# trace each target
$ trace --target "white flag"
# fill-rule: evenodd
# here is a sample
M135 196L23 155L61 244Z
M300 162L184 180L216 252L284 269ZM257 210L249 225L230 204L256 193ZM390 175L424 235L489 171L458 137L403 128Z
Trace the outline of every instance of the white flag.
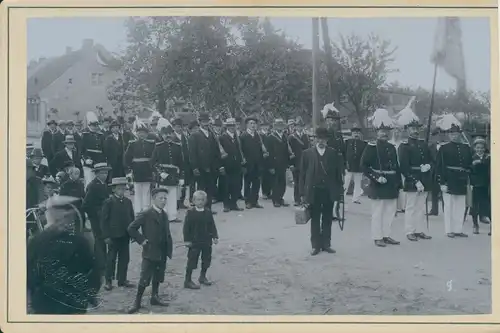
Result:
M460 23L460 18L456 17L447 17L443 18L439 18L435 38L433 51L431 61L441 67L451 76L457 80L457 90L465 90L465 84L466 80L464 60L462 40L462 33Z

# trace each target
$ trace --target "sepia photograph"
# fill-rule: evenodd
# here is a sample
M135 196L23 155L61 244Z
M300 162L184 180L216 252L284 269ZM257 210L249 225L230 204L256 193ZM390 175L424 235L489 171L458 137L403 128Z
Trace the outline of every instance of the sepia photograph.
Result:
M131 320L142 315L200 315L277 316L455 316L492 314L491 99L492 85L492 25L490 16L412 16L409 8L398 17L297 16L268 16L264 8L261 15L188 16L174 15L27 17L26 22L25 92L26 168L25 241L26 258L9 259L25 266L26 276L16 278L26 291L26 318L35 315L123 315Z

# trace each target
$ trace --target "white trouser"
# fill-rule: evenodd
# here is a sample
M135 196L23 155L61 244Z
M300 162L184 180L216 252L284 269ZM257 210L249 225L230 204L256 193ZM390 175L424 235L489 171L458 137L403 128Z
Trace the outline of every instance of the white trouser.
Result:
M134 207L135 213L139 213L148 208L149 208L151 201L151 182L134 182Z
M444 208L443 212L444 217L445 231L447 233L462 233L463 223L463 216L465 211L466 205L466 195L454 195L446 193L443 193Z
M88 185L95 177L95 175L91 168L87 167L88 166L83 166L84 182L85 189L86 189Z
M362 178L363 174L360 172L347 172L344 183L346 187L345 192L346 194L352 180L354 183L353 193L352 198L352 202L358 201L360 197L361 197L363 193L362 184Z
M405 210L406 202L406 192L405 192L401 190L399 192L397 203L397 211L400 211Z
M166 188L168 191L167 198L167 202L164 208L164 210L168 217L169 221L173 221L177 219L177 205L178 195L179 191L177 186L163 186L162 184L161 188Z
M390 237L392 223L395 217L396 212L397 208L397 199L372 199L372 209L371 224L372 240L380 240L386 237Z
M425 225L425 208L426 200L428 193L426 192L405 192L406 196L405 215L405 228L406 234L420 233L424 232Z

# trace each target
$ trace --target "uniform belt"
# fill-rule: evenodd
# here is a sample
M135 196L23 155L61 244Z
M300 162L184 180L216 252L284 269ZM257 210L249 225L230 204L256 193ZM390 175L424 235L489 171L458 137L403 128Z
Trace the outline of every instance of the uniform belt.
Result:
M103 153L102 152L101 150L91 149L87 149L87 152L99 153Z
M165 168L173 168L177 170L178 170L180 169L176 166L171 164L158 164L158 167Z
M148 158L133 158L132 162L148 162L151 160Z
M448 169L458 171L464 172L468 172L468 170L464 168L460 167L448 166L445 167Z
M396 174L396 171L392 170L379 170L373 169L371 170L377 173L388 174Z
M421 167L411 167L412 170L421 170Z

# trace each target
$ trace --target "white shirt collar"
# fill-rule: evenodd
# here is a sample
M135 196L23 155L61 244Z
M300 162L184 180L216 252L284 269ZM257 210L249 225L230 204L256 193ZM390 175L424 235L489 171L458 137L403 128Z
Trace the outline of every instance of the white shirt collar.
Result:
M234 138L235 134L228 131L226 131L228 135L232 138Z
M201 208L195 207L195 210L199 212L201 212L205 210L204 206L203 208Z
M255 134L255 131L251 131L250 129L247 129L247 133L251 135L252 136L256 135Z
M182 138L182 135L176 132L174 132L176 136L179 140Z
M153 204L152 207L154 210L160 214L161 214L162 210L161 209L157 207Z
M317 145L316 144L316 148L318 152L321 156L323 156L326 150L326 148L321 148Z
M209 137L209 133L208 130L206 130L200 127L200 129L205 136L208 137Z

